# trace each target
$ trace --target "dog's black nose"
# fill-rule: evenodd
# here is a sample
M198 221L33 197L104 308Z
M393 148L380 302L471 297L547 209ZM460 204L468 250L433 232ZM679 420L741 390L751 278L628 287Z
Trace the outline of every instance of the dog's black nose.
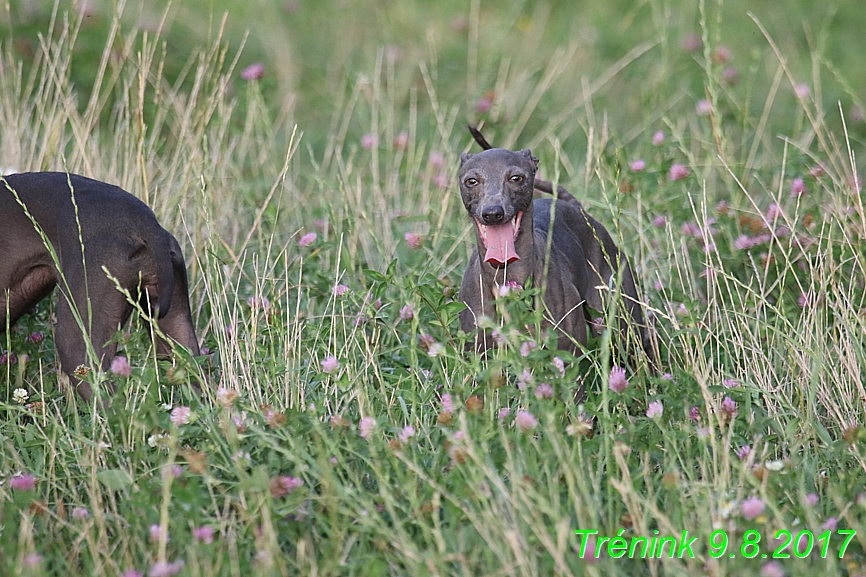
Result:
M504 208L500 205L495 205L491 206L483 207L481 214L482 218L486 224L497 224L503 221L505 214Z

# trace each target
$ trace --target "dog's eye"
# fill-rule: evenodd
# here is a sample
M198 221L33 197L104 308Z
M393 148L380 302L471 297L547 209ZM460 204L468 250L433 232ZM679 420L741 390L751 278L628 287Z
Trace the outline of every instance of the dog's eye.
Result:
M524 179L523 175L516 174L518 175L512 175L509 180L515 183L519 183L523 181Z
M475 178L471 177L465 180L464 183L467 187L473 187L477 185L479 181Z

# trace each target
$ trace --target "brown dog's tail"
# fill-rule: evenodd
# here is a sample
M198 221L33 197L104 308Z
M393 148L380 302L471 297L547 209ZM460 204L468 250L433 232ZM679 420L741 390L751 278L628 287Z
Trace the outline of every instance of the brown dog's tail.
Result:
M561 200L571 202L578 202L574 196L562 186L558 186L554 194L554 188L551 182L536 178L534 182L534 189L554 195ZM494 148L483 136L479 130L468 124L469 131L476 143L480 145L484 150L488 150Z

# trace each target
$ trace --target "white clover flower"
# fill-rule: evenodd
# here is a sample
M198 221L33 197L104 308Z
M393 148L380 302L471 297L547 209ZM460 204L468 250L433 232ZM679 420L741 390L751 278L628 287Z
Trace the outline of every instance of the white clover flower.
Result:
M13 391L13 401L19 404L25 404L29 398L29 394L24 388L18 388Z
M170 436L167 434L155 434L157 435L152 435L148 438L147 442L150 447L154 448L158 447L164 449L168 449L163 440Z

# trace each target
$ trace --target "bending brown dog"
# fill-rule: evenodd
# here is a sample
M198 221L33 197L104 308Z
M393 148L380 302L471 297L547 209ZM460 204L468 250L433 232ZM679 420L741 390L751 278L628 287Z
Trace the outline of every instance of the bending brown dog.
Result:
M103 271L104 266L132 296L137 296L154 311L161 331L196 355L200 353L190 311L185 263L176 239L159 225L154 214L143 202L118 187L77 175L55 172L11 174L0 179L0 332L12 325L26 312L59 285L62 295L58 300L55 342L61 369L72 378L78 392L85 401L90 401L93 392L90 384L77 378L74 373L79 366L87 366L89 358L85 336L91 341L99 366L106 371L114 357L118 345L107 341L129 317L133 307ZM157 338L157 353L168 354L171 349L168 343ZM46 243L52 247L60 264L59 270ZM84 335L76 317L76 313L84 325Z
M623 332L632 324L652 365L654 359L633 276L626 258L619 250L604 226L587 214L576 198L560 186L555 190L559 201L554 210L552 199L533 200L534 189L554 193L551 183L536 179L537 161L529 150L515 151L492 148L478 131L470 127L472 134L485 151L478 154L462 154L459 173L460 189L464 205L475 225L477 245L464 275L459 297L468 307L460 315L461 329L468 333L475 331L477 318L482 315L495 318L495 296L497 287L512 281L522 286L530 279L539 284L546 268L544 305L549 314L548 322L559 329L559 348L577 354L579 346L587 343L587 307L600 311L605 310L603 289L621 273L621 289L630 321L622 323ZM490 347L482 331L476 336L476 348L482 350ZM547 261L548 235L552 235L549 257Z

